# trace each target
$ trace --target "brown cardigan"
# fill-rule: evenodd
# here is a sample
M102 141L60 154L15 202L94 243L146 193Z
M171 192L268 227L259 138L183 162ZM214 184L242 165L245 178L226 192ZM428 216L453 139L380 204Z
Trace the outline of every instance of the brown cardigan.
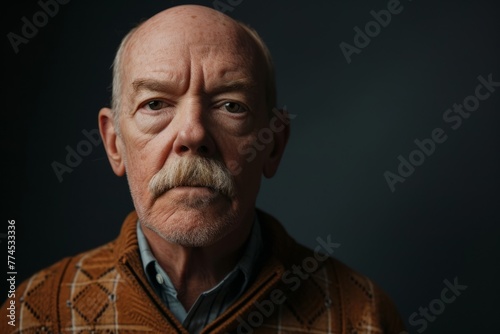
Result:
M404 331L404 325L394 305L388 296L373 282L331 257L327 259L296 243L286 232L278 221L266 213L259 211L264 242L265 256L256 279L243 296L204 329L203 333L399 333ZM117 239L98 248L64 259L34 275L19 286L16 291L15 327L8 324L8 299L0 311L0 333L187 333L151 288L143 270L136 237L137 214L133 212L127 216ZM301 268L302 274L293 271L293 266Z

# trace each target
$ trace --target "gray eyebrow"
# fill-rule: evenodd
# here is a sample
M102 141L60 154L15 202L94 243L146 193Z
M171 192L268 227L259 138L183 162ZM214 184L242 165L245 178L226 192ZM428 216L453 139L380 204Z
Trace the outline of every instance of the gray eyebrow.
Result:
M174 91L178 89L178 85L174 83L166 81L162 81L151 79L138 79L133 81L132 85L135 92L140 92L138 91L145 90L159 92L165 92ZM245 79L239 80L233 80L223 83L209 92L212 94L217 94L225 92L238 91L250 91L256 88L257 85Z
M161 81L150 79L138 79L133 81L132 85L134 89L135 92L142 91L140 90L145 90L161 92L170 91L178 89L178 86L170 82L165 81Z

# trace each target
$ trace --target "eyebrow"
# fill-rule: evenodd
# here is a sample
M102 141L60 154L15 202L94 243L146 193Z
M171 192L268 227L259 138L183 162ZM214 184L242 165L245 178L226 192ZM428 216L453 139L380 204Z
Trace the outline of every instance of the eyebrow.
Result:
M144 90L148 91L161 92L170 92L178 90L179 88L178 84L172 82L155 80L153 79L138 79L133 81L132 85L135 93ZM241 79L239 80L232 80L225 82L218 86L213 89L211 89L209 93L215 95L227 92L242 91L250 91L256 88L258 85L249 81L245 79Z
M221 84L216 87L209 92L212 94L218 94L227 92L244 91L248 92L254 90L258 85L249 81L245 79L242 79L238 80L232 80Z
M159 92L174 91L178 89L178 85L167 81L161 81L149 79L138 79L133 81L132 85L134 90L136 93L143 90Z

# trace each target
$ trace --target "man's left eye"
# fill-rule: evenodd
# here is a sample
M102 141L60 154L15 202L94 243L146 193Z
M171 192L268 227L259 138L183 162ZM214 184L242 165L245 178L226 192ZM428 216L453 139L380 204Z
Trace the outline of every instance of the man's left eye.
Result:
M246 111L244 107L238 103L234 102L226 102L225 104L224 102L223 108L227 111L231 113L242 113Z

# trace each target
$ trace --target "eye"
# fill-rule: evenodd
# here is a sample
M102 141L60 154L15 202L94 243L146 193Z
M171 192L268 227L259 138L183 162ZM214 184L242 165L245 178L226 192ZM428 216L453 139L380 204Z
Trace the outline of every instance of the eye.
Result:
M246 111L246 110L243 106L238 103L234 102L227 102L223 104L223 109L231 113L242 113Z
M151 110L157 111L162 109L168 106L168 104L160 100L152 100L146 104L146 107Z

